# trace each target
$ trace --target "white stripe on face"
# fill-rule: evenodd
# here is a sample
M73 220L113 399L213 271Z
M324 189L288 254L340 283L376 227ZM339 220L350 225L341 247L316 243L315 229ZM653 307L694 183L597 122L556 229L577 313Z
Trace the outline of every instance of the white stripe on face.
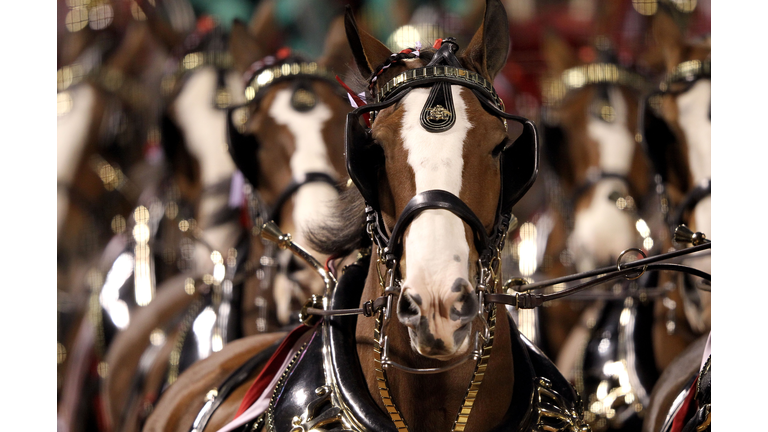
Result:
M634 135L627 124L627 104L620 90L612 86L609 90L609 102L614 110L614 121L609 123L590 115L587 127L589 137L598 143L599 155L599 168L604 172L627 175L630 170L635 147Z
M93 119L91 117L95 100L95 90L89 85L81 85L69 90L73 101L72 110L64 116L57 118L57 182L66 185L71 185L75 175L75 171L85 145L90 123ZM57 230L60 230L68 208L68 192L61 187L58 191L57 206Z
M231 178L235 170L235 165L227 149L226 132L226 111L216 108L213 104L217 88L217 73L213 67L206 67L195 72L190 76L174 103L174 115L180 129L183 133L186 147L200 165L202 187L210 186ZM228 205L228 195L204 194L201 199L197 216L198 221L204 228L202 232L204 240L216 250L223 251L235 244L242 230L236 219L215 227L207 226L213 215ZM232 72L224 77L230 95L242 94L242 87L236 73ZM210 251L199 247L196 251L197 268L203 269L211 267Z
M334 178L339 178L330 161L322 134L323 125L332 117L331 110L326 104L319 100L314 108L306 112L299 112L291 106L292 89L283 89L278 92L269 110L269 115L274 119L276 123L287 127L294 137L295 149L290 161L291 172L294 180L300 180L306 174L312 172L320 172L328 174ZM299 188L294 197L294 204L293 221L297 231L294 236L297 242L303 241L306 227L326 219L330 213L328 206L337 196L336 189L325 183L311 183Z
M711 96L711 80L699 80L686 92L680 95L677 100L680 127L683 131L687 143L689 167L695 184L700 184L711 178L711 122L709 115ZM711 199L707 197L698 203L694 210L694 217L695 229L706 234L708 238L712 238L711 228Z
M416 194L433 189L445 190L459 197L462 185L464 140L472 126L468 118L465 100L461 97L463 90L460 86L451 85L451 90L454 102L455 125L445 132L433 133L424 129L420 122L420 113L426 102L430 89L414 89L402 100L403 114L401 138L408 153L407 162L414 171ZM469 245L466 240L463 220L447 210L428 210L419 214L411 224L404 242L406 250L406 277L402 286L413 287L422 297L429 295L434 297L432 301L448 298L452 286L457 278L468 280Z
M626 213L618 209L614 203L609 201L608 197L614 190L626 195L628 191L623 183L614 179L605 179L598 182L594 189L589 206L576 213L573 232L570 239L570 245L576 257L576 266L579 271L586 271L594 269L610 260L631 244L635 236L633 223ZM614 110L614 122L607 122L590 115L588 119L587 130L589 138L597 143L599 154L599 165L597 171L627 176L630 171L635 150L634 136L627 124L627 104L620 90L612 87L609 91L609 102Z
M677 102L679 115L678 120L687 142L689 155L689 164L694 183L698 183L711 177L711 122L709 115L711 92L711 80L699 80L686 92L678 97Z
M212 68L204 68L192 74L175 101L175 117L183 133L187 147L200 164L203 187L211 185L230 177L236 168L227 150L226 139L226 112L213 106L213 102L216 90L216 71Z

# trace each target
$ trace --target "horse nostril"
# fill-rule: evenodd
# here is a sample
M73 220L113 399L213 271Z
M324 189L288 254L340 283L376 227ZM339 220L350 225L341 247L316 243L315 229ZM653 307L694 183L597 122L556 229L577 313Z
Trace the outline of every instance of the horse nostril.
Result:
M451 306L450 311L450 319L453 321L458 321L464 324L472 321L477 313L478 305L478 300L475 294L472 292L468 282L457 280L452 289L455 292L459 291L461 293Z
M421 315L420 306L422 302L421 297L417 294L412 295L404 289L398 300L398 318L401 323L409 327L415 328L419 324Z

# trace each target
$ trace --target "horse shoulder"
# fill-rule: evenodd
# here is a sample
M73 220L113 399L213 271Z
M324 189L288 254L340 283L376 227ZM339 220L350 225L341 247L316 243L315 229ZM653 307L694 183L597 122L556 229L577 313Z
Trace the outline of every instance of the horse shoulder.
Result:
M164 327L164 323L176 316L190 305L196 297L188 295L183 288L186 275L179 275L170 279L158 287L158 295L149 305L136 311L129 326L123 331L117 334L106 355L105 360L110 367L111 372L102 383L102 390L107 414L110 418L112 424L120 420L121 412L125 405L128 394L142 355L150 342L150 336L155 329Z
M284 332L257 335L234 341L227 345L220 351L194 364L178 378L174 384L170 386L158 403L152 415L148 418L144 431L161 431L165 432L176 431L188 431L198 413L205 403L205 397L209 391L218 387L222 381L251 357L263 350L279 339L285 336Z

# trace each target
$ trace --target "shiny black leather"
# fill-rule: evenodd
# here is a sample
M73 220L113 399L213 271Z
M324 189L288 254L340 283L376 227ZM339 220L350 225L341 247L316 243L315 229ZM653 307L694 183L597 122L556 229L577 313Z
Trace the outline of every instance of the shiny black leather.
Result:
M458 197L449 192L442 190L428 190L415 195L404 208L393 229L389 241L388 252L399 258L402 251L402 240L407 227L422 211L433 209L440 209L450 211L467 223L473 230L476 250L480 253L489 247L489 239L483 224L471 209Z
M588 403L594 398L599 385L604 381L608 383L608 390L620 387L616 376L606 372L605 365L624 364L634 394L644 406L648 405L650 395L659 374L655 366L652 341L653 303L643 304L635 300L630 307L622 300L605 302L595 325L590 332L590 337L576 372L576 380L577 388ZM641 431L642 421L631 405L617 406L615 419L610 422L607 430ZM619 423L618 418L626 418ZM594 430L606 430L601 427ZM622 416L624 409L626 414Z
M563 409L580 412L580 401L575 391L546 356L524 337L519 332L513 320L508 316L512 333L512 348L515 364L515 379L513 399L502 423L495 428L492 432L534 431L537 418L531 404L534 392L534 382L545 377L551 384L551 388L561 396L564 402ZM379 432L396 432L395 428L387 414L380 410L369 391L361 370L355 342L355 331L357 316L335 316L328 318L330 341L329 346L333 363L332 373L340 391L338 395L349 409L352 416L367 430ZM278 389L273 400L274 404L270 407L276 430L291 430L293 417L311 418L328 417L334 408L328 404L319 402L316 390L325 384L322 353L323 346L321 330L319 326L297 363L288 375L284 386ZM339 282L330 303L332 309L353 308L359 304L362 286L367 275L368 259L364 259L348 267ZM326 423L327 430L340 430L340 424Z
M221 404L228 398L230 394L242 384L256 369L260 367L269 360L279 346L283 339L271 344L271 346L255 355L229 375L217 388L217 395L213 400L212 404L201 412L197 426L192 429L193 432L197 430L201 431L205 429L212 416Z

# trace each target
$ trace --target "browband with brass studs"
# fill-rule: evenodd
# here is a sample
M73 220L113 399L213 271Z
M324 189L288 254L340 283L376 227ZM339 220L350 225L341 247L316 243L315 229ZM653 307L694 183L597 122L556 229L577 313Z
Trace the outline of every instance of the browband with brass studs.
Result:
M630 87L639 91L643 91L647 90L647 80L639 74L630 71L617 65L608 63L595 63L575 67L568 69L561 74L560 79L553 79L545 89L544 93L545 104L550 105L557 104L571 91L580 89L590 85L601 84L612 84Z
M668 73L660 85L659 88L661 92L667 92L670 86L676 83L683 82L691 82L701 78L711 78L711 60L708 59L704 61L696 60L685 61L677 65L674 71Z
M260 91L278 80L298 76L313 76L331 81L335 83L334 75L326 68L314 62L296 62L294 63L286 63L267 68L258 73L253 75L248 81L245 91L246 98L249 102L253 100Z
M383 101L405 85L424 80L438 78L446 78L458 81L457 84L461 84L462 81L474 88L480 89L486 92L488 97L500 110L504 111L504 104L489 81L476 72L465 69L452 66L442 65L407 70L399 74L380 87L376 95L376 103Z

